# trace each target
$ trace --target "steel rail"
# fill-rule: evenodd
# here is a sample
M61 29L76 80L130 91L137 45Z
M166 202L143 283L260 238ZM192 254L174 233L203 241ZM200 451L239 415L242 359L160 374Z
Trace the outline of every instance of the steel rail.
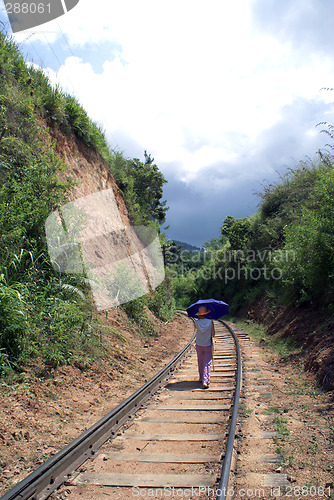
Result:
M228 437L227 438L225 454L223 463L221 476L217 490L216 500L226 500L228 489L228 484L231 466L236 427L238 410L241 385L241 378L242 372L240 348L238 340L232 328L223 320L219 320L229 331L231 334L235 343L237 360L237 368L236 385L232 413L230 421Z
M39 467L4 495L0 500L41 500L45 499L72 476L72 473L88 459L93 458L99 448L109 439L116 435L117 431L147 400L154 393L162 386L162 381L166 379L176 367L187 353L191 346L195 337L195 332L188 344L161 370L146 383L120 404L77 438Z

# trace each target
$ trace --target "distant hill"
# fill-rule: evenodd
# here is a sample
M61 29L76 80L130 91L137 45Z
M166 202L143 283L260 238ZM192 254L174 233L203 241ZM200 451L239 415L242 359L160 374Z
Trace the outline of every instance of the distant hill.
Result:
M176 245L178 245L184 249L189 251L196 252L200 251L201 249L201 248L191 245L185 242L177 241L179 240L172 240L174 241Z

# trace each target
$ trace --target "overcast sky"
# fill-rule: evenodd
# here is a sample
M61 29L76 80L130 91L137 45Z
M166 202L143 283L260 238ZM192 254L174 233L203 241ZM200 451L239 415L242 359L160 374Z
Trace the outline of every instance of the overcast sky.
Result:
M333 93L321 89L334 86L333 0L140 0L80 0L78 5L65 15L38 28L14 35L27 59L44 68L53 83L59 83L63 89L75 95L93 120L103 127L111 147L123 152L126 157L144 158L144 149L150 153L168 181L164 193L169 209L167 219L169 237L199 246L217 236L225 216L244 217L257 212L259 198L253 193L261 191L262 184L276 181L286 170L307 157L314 158L318 149L324 149L328 138L316 124L324 121L333 122ZM10 28L2 6L1 18Z

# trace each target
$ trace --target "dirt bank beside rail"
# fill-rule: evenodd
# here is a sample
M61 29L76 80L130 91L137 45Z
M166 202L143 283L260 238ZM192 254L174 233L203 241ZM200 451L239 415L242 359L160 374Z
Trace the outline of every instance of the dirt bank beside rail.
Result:
M334 317L317 308L312 308L311 306L295 307L287 307L285 306L275 307L270 299L264 297L255 305L248 308L243 308L239 315L262 324L265 328L267 332L275 338L289 338L293 339L296 345L296 349L295 353L291 355L289 361L297 363L307 371L315 376L320 386L326 390L334 390Z
M235 492L235 500L246 498L276 499L281 498L308 499L334 498L334 405L334 392L324 391L315 386L313 376L300 370L296 364L289 363L277 353L273 351L259 339L252 342L243 349L243 384L239 412L236 446L238 456L236 469L230 480Z
M68 365L51 370L42 365L36 375L28 371L21 377L21 381L12 385L1 384L0 405L0 496L110 411L147 381L179 352L191 338L194 330L192 320L178 313L172 323L164 323L150 315L158 335L150 337L140 337L122 309L116 308L108 312L107 319L105 313L101 313L101 319L117 330L117 334L108 334L101 339L107 349L105 357L85 370Z

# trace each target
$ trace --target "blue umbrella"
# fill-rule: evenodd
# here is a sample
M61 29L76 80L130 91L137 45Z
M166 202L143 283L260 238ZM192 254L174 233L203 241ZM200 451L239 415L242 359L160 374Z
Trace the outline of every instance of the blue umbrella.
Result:
M200 306L204 306L211 312L206 317L210 319L218 319L229 312L228 304L222 301L216 300L212 298L208 299L199 300L189 306L186 310L189 317L196 317L196 313L197 313Z

